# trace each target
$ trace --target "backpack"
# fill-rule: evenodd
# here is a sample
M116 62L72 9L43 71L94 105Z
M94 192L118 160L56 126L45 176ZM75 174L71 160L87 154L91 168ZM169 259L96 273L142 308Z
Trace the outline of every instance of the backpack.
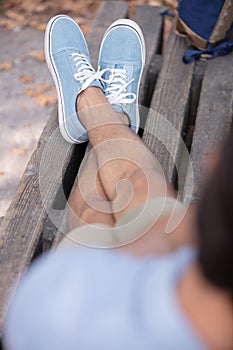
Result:
M180 0L176 13L175 26L175 31L179 36L186 37L188 40L197 50L187 50L184 55L183 60L186 63L190 63L199 57L203 57L207 59L213 58L220 55L224 55L233 50L233 0Z

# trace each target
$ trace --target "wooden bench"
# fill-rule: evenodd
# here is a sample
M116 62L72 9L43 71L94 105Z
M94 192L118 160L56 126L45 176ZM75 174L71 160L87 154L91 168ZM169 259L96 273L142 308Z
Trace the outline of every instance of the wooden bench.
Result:
M142 128L145 129L142 137L145 143L159 160L168 179L175 187L179 186L179 192L184 202L197 201L200 197L203 178L202 166L206 152L214 147L227 133L232 122L233 78L233 54L206 62L198 61L190 65L185 65L181 60L187 45L183 39L178 37L172 32L165 47L163 47L163 29L164 19L160 14L163 8L144 5L138 6L133 19L137 21L144 32L147 50L146 64L141 83L140 104L149 108L141 107ZM9 292L14 290L16 284L33 259L44 251L56 245L63 236L58 227L62 224L66 209L65 205L86 150L87 144L71 145L65 142L61 136L58 128L57 111L55 107L39 140L38 145L29 162L10 206L0 225L0 328L1 330L7 310L5 299ZM103 34L112 21L128 15L128 3L119 1L106 1L101 6L88 38L91 56L96 65L99 47ZM183 141L187 146L193 164L189 163L189 157L183 146Z

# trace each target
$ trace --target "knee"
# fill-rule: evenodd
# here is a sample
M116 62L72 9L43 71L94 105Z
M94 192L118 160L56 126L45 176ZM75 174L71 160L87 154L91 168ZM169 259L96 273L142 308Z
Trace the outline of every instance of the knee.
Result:
M111 208L110 203L104 203L105 204L107 205L101 206L101 204L104 204L96 201L95 202L91 201L91 205L90 203L88 204L83 202L81 207L77 210L77 202L76 205L76 210L74 211L72 207L70 207L69 214L69 228L72 229L87 224L101 223L113 226L115 222L111 213ZM100 205L103 210L103 211L97 209Z

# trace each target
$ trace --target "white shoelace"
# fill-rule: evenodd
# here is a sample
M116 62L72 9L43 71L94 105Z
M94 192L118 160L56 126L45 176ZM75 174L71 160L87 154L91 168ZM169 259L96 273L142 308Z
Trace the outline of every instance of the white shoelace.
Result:
M132 83L134 79L127 81L127 71L123 69L118 69L114 68L110 69L106 68L106 69L101 72L104 72L109 71L110 75L108 79L102 80L106 83L107 87L105 89L106 97L110 103L111 104L129 104L133 103L136 99L136 94L132 93L127 93L127 87Z
M72 57L75 64L76 69L77 67L77 71L74 75L74 78L78 81L79 81L82 86L81 90L80 92L84 90L95 80L102 80L102 78L103 72L98 69L96 72L85 56L81 54L76 53L72 53L71 56Z
M127 71L123 69L109 68L104 69L100 71L100 66L96 72L92 66L84 55L76 53L72 53L71 56L78 71L74 74L74 78L79 81L82 86L81 91L85 90L94 80L100 80L106 84L105 93L106 93L106 97L111 104L129 104L133 103L136 99L136 94L132 93L126 93L128 85L132 83L134 79L127 81ZM108 78L104 79L102 76L106 71L110 73Z

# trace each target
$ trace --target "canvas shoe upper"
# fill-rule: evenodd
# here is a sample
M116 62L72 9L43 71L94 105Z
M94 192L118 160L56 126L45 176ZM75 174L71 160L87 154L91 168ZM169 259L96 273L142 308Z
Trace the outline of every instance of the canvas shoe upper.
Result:
M90 58L88 48L84 37L78 25L70 17L63 15L58 15L51 19L47 26L45 36L45 54L48 67L53 77L56 87L58 98L58 104L59 126L63 136L69 143L78 143L87 141L88 137L84 127L78 118L77 107L77 98L79 93L91 85L102 89L101 82L98 80L102 74L99 70L96 73L90 62Z
M114 22L107 30L103 38L100 50L98 64L102 74L102 80L104 88L104 92L106 97L116 112L123 113L127 115L129 119L131 129L137 133L140 124L138 102L138 96L140 81L145 61L145 47L144 38L141 29L134 21L127 19L121 19Z

